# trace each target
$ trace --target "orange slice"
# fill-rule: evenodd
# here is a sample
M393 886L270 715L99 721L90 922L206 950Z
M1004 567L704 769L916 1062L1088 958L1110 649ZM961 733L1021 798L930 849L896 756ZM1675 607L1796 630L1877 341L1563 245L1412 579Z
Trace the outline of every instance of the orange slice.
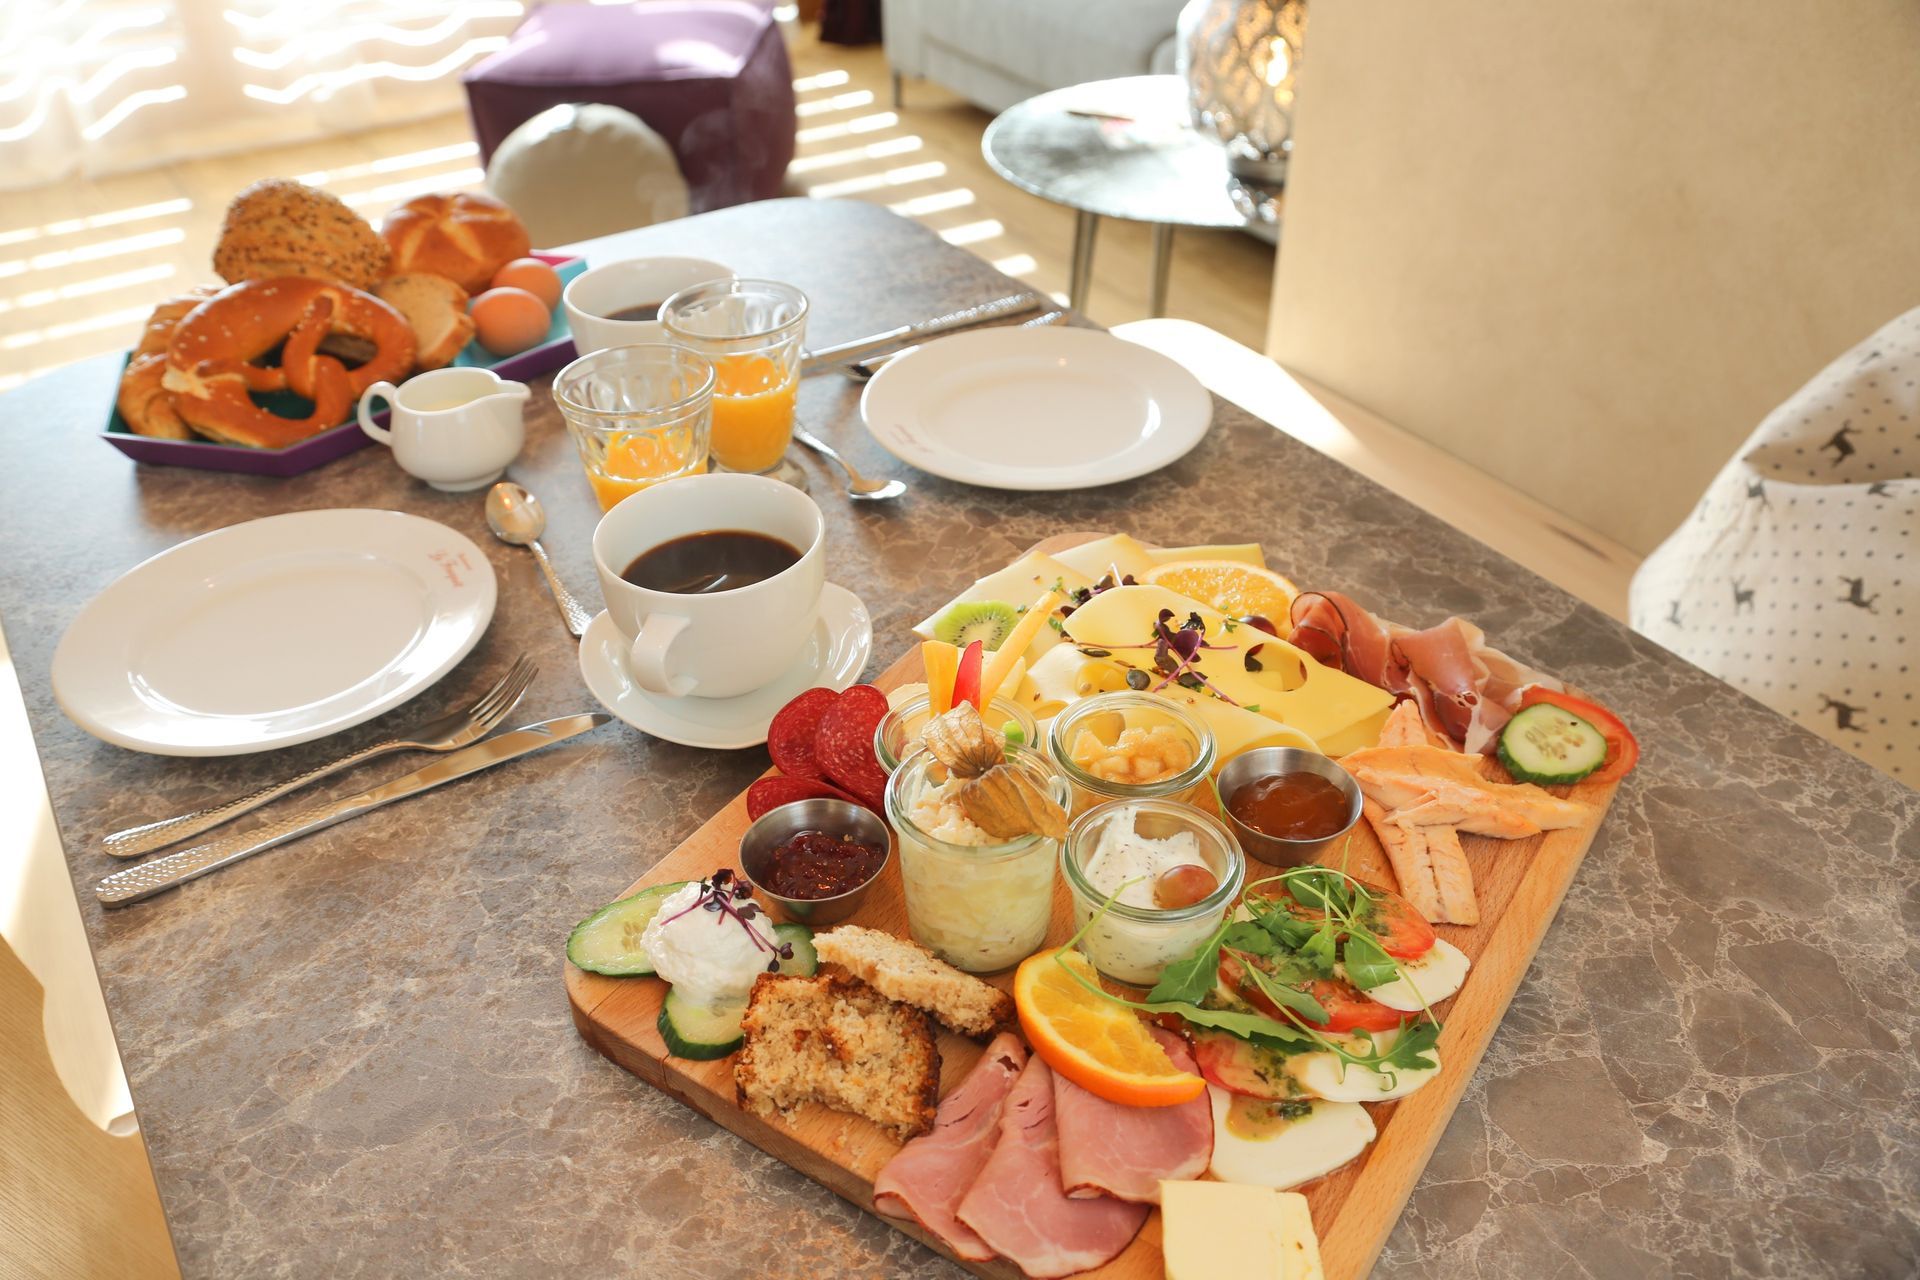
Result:
M1099 1097L1128 1106L1171 1106L1196 1098L1205 1090L1204 1078L1178 1069L1133 1012L1091 994L1054 960L1055 955L1083 977L1097 984L1099 980L1090 963L1075 950L1042 950L1022 963L1015 976L1014 993L1021 1025L1031 1045L1049 1067Z
M1284 625L1298 588L1282 575L1259 566L1233 560L1194 560L1171 562L1154 567L1141 582L1161 586L1206 605L1229 617L1263 616L1277 625Z

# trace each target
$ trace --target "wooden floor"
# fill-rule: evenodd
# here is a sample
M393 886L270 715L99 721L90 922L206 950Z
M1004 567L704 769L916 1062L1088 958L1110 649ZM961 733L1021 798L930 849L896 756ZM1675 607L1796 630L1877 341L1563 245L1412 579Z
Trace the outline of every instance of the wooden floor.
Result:
M279 148L196 160L141 172L0 194L0 390L61 363L129 346L155 301L212 276L209 260L225 205L235 191L261 176L294 176L334 190L372 220L415 193L478 185L482 176L465 112L455 110L420 122ZM904 109L891 109L889 76L880 47L846 48L822 44L798 28L791 42L800 113L799 154L789 179L794 192L865 199L892 206L1045 291L1065 293L1073 217L1069 211L1010 187L986 166L978 145L990 115L935 84L908 83ZM1170 314L1200 321L1254 348L1263 346L1273 247L1238 232L1182 232L1172 279ZM1146 316L1149 254L1148 230L1136 224L1109 222L1102 226L1090 314L1107 325Z

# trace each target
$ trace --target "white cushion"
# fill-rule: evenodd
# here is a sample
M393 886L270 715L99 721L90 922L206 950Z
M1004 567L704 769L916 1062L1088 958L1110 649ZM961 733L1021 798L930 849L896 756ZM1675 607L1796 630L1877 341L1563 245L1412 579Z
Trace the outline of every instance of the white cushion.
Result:
M670 147L658 133L630 112L605 103L552 107L520 125L501 144L488 165L487 187L521 216L535 246L559 245L683 217L688 213L688 188Z

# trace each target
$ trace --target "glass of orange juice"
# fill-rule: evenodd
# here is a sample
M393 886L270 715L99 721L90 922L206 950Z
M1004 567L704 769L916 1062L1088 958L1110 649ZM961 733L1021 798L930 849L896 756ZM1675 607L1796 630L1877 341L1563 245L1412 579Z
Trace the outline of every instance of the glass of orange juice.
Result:
M581 458L589 482L604 512L634 492L661 481L707 471L715 377L713 364L701 354L675 343L656 343L604 349L573 361L555 377L552 390Z
M662 304L659 317L671 338L705 355L715 366L710 456L724 470L766 475L805 488L804 475L785 456L793 435L796 395L809 302L804 293L790 285L769 280L736 278L711 281L681 290Z

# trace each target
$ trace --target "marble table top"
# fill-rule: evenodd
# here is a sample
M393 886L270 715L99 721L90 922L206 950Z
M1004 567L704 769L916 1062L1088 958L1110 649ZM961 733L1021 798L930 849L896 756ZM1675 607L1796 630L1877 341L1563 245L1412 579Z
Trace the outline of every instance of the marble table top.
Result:
M430 694L343 738L356 745L484 688L524 649L542 666L517 721L589 708L570 642L528 554L489 539L478 497L437 494L399 472L378 447L288 481L135 465L97 440L118 362L108 357L61 370L0 397L0 607L173 1236L188 1276L548 1276L578 1269L633 1276L959 1276L957 1268L603 1060L574 1034L560 983L568 927L637 877L766 766L764 751L704 752L650 740L618 724L230 868L143 906L105 914L86 890L115 864L97 849L103 833L240 793L326 758L342 741L214 761L143 756L94 741L62 717L47 686L52 649L82 604L130 566L192 534L280 511L349 506L403 509L453 525L484 547L501 579L498 613L480 647ZM803 418L872 473L906 478L913 492L897 505L840 502L825 471L806 461L829 522L832 578L858 591L875 616L877 671L906 648L909 626L972 574L1057 531L1119 528L1158 543L1256 539L1295 581L1336 585L1410 625L1463 614L1513 653L1591 689L1635 726L1647 752L1616 804L1377 1267L1380 1276L1907 1276L1920 1269L1920 998L1920 793L1907 790L1313 450L1222 402L1209 437L1180 463L1146 479L1090 491L1022 497L912 474L864 436L852 383L818 376L801 390ZM619 238L630 250L700 255L796 282L814 298L812 341L838 341L1009 292L1011 281L920 227L865 203L773 202L705 215ZM546 543L575 590L594 598L587 540L598 514L551 404L539 396L516 477L540 494L553 517ZM337 795L414 766L390 760L319 788Z
M1250 221L1235 202L1223 147L1191 126L1185 79L1172 75L1150 75L1089 82L1045 93L1017 104L994 119L982 138L982 152L995 171L1015 186L1053 202L1104 216L1177 226L1240 228Z

